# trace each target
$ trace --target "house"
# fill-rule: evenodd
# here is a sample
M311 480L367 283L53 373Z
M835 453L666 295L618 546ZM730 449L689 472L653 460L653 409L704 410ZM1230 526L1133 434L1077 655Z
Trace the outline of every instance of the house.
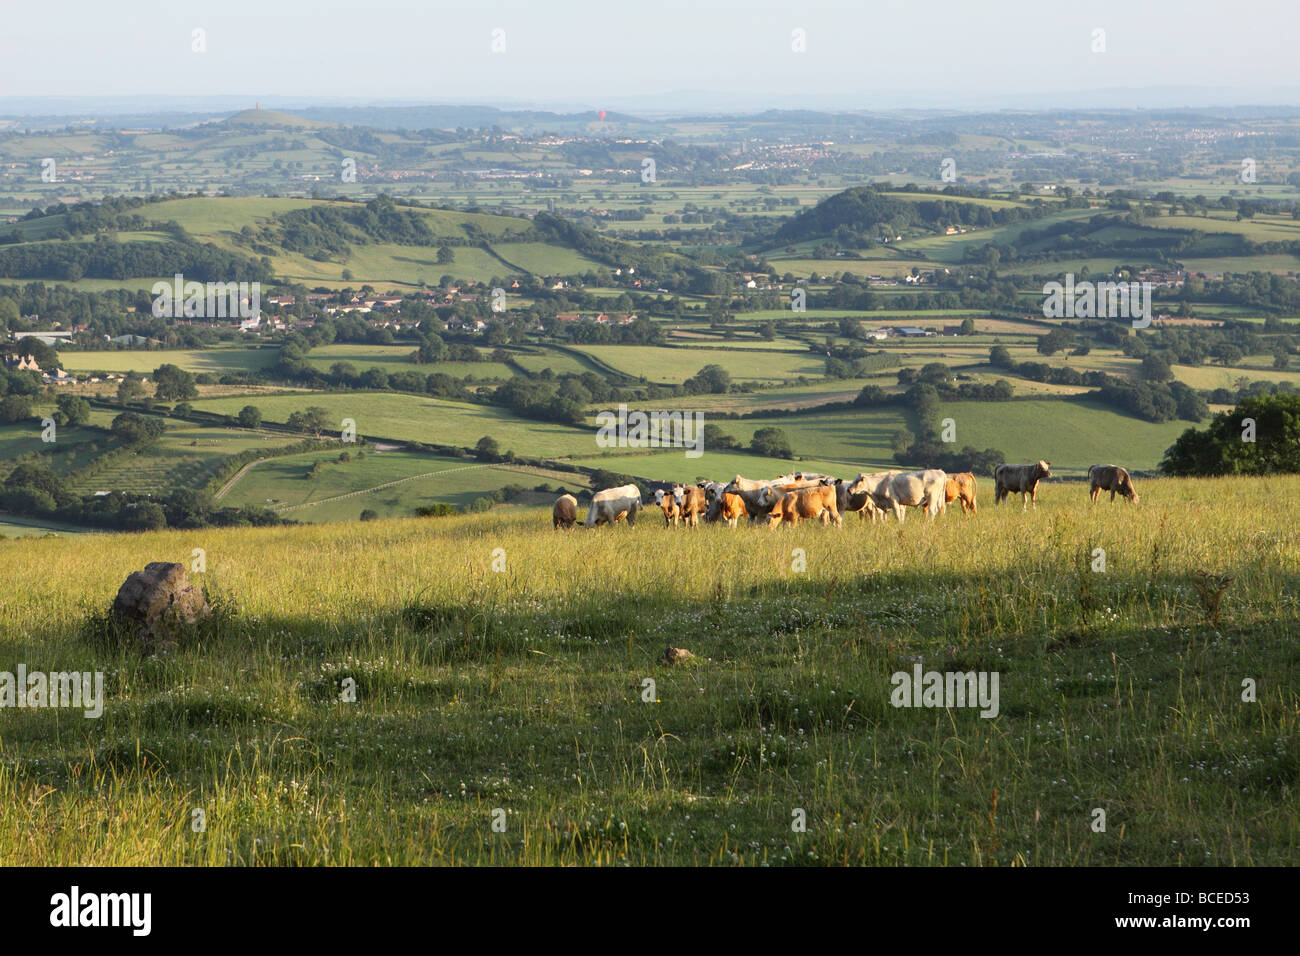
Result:
M19 371L33 371L39 373L43 372L33 356L28 355L10 354L5 357L5 367Z
M928 331L917 327L903 326L896 329L897 334L904 337L919 337L930 336L934 334L932 331Z

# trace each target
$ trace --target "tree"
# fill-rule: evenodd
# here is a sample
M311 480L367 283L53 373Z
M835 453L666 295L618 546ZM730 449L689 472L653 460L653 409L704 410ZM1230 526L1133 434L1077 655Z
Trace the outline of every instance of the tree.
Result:
M1231 412L1217 414L1204 431L1188 428L1166 452L1159 468L1167 474L1182 476L1241 474L1257 475L1300 472L1300 394L1274 394L1245 399ZM1249 431L1245 419L1253 420L1253 441L1242 440Z
M110 427L111 432L127 445L143 445L157 439L165 429L165 423L160 417L144 416L134 412L123 412L114 418Z
M968 315L962 322L960 327L959 334L964 335L974 335L976 330L974 319Z
M378 517L378 513L372 509L363 509L360 514L359 519L364 522L376 520Z
M1039 338L1037 344L1037 351L1041 354L1049 356L1073 346L1074 337L1068 330L1061 328L1055 328Z
M197 398L198 393L193 374L184 370L173 364L163 364L154 370L155 396L159 401L180 401Z
M454 263L455 259L455 255L454 250L448 245L444 244L438 247L436 256L438 264L447 264Z
M989 363L995 367L1002 368L1009 368L1014 364L1010 353L1006 346L996 345L991 348L990 352Z
M89 421L91 410L89 403L82 397L66 394L58 396L57 401L58 411L63 415L63 424L72 425L82 425Z
M498 442L490 436L484 436L476 443L475 454L480 461L489 462L495 462L500 460L500 448Z
M792 459L794 454L787 437L783 430L775 427L765 427L754 432L751 444L751 449L755 454L765 457Z
M717 364L710 364L701 369L696 375L685 381L684 388L690 394L723 394L729 390L731 381L729 372Z
M125 404L133 401L143 396L145 390L142 381L133 373L129 373L119 385L117 391L118 401Z
M726 449L731 449L739 447L739 442L732 436L723 432L719 426L712 424L705 424L702 436L704 447L715 450Z
M13 423L33 417L31 400L28 396L11 394L0 400L0 422Z
M60 362L59 356L55 349L40 339L30 336L22 338L11 347L20 355L27 355L34 359L41 369L48 371L58 367Z
M1145 356L1141 362L1141 375L1144 380L1155 382L1163 382L1171 380L1174 376L1169 364L1163 355L1154 352Z
M329 425L329 411L321 406L309 406L304 413L303 422L306 429L311 431L315 437L319 438L321 433Z
M257 406L247 405L240 410L237 420L241 427L254 429L259 427L264 419L260 410Z

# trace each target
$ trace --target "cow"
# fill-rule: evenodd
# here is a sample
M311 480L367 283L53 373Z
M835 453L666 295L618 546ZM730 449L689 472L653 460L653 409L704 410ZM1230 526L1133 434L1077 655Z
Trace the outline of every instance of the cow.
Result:
M828 477L821 479L821 484L835 489L837 508L842 515L853 512L858 512L860 520L870 517L874 522L878 509L868 491L864 489L856 493L850 491L852 483L837 478L833 479Z
M585 523L585 527L592 528L604 523L612 525L626 516L629 527L634 527L637 512L642 506L639 489L633 483L623 486L598 491L593 497Z
M704 515L704 520L708 523L716 522L722 516L722 496L726 487L725 483L706 481L702 480L696 484L704 491L707 508Z
M1090 490L1091 501L1095 504L1101 491L1110 491L1110 502L1114 501L1117 492L1132 503L1138 504L1139 496L1134 487L1128 473L1124 468L1113 465L1094 465L1089 468Z
M976 494L977 490L976 481L972 473L965 473L949 474L946 481L944 494L945 504L950 503L954 500L960 500L963 514L968 516L977 514Z
M700 516L707 511L707 503L704 490L696 485L684 486L674 486L674 495L680 495L682 517L686 527L694 528L698 526Z
M724 492L719 498L720 506L719 511L721 519L730 527L736 527L740 517L747 515L745 503L740 495L728 492Z
M745 479L741 485L734 480L723 489L727 493L735 494L742 498L751 523L755 523L770 512L779 495L767 496L768 489L776 489L781 492L795 490L799 488L815 486L818 482L811 481L793 482L786 484L771 482L757 483ZM748 488L743 485L758 485Z
M889 481L901 472L893 471L873 473L861 473L848 485L848 495L853 496L864 494L868 497L875 509L870 516L874 522L878 514L883 519L892 509L892 503L889 496Z
M655 504L661 508L664 514L665 526L671 526L676 527L682 513L682 496L679 488L674 488L667 490L660 488L655 490L654 498Z
M803 518L818 518L824 523L834 522L837 527L842 527L842 517L837 508L835 488L817 484L809 487L787 490L779 486L771 486L764 493L764 504L769 506L769 527L773 529L783 523L793 525Z
M921 471L896 473L890 479L887 487L889 504L900 524L904 522L906 507L922 507L932 519L947 507L944 498L947 474L940 469L928 469Z
M572 529L576 521L577 507L577 500L572 494L565 494L557 499L553 507L553 529L557 530L562 528L566 530Z
M1041 460L1034 464L1000 464L995 470L995 504L999 504L1012 493L1022 493L1022 511L1031 499L1036 509L1036 491L1038 482L1043 479L1052 477L1049 461Z

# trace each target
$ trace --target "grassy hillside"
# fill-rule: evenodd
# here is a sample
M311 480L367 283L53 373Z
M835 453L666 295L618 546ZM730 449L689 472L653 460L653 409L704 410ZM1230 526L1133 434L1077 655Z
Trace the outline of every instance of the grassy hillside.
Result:
M1053 470L1065 474L1084 474L1092 463L1117 463L1134 470L1154 470L1166 450L1184 430L1196 426L1186 421L1151 423L1125 416L1100 403L1079 400L1043 401L1028 400L1007 403L945 402L940 413L955 420L957 446L994 447L1002 450L1010 462L1035 461L1042 458L1053 462Z
M1036 512L1009 510L884 526L672 531L653 521L594 532L553 533L545 509L486 516L292 528L211 530L0 542L0 570L17 600L0 601L0 649L32 670L88 669L106 672L106 708L98 721L47 710L11 710L0 732L0 865L571 863L579 864L1294 865L1300 861L1297 541L1289 526L1300 478L1260 479L1250 508L1223 508L1237 481L1148 481L1141 506L1089 506L1082 497L1049 494ZM125 575L154 559L188 560L195 546L207 550L205 584L223 608L197 645L154 658L90 636L87 619L108 606ZM925 669L998 673L998 714L891 706L891 674ZM1198 571L1230 575L1217 621L1193 586ZM658 665L667 644L694 651L698 667ZM1108 554L1105 573L1088 570L1095 547ZM1107 811L1107 832L1090 830L1095 807ZM338 700L345 678L356 682L356 703ZM1242 701L1245 677L1257 682L1257 702ZM792 570L792 548L804 548L806 571ZM195 808L206 812L205 833L190 828ZM791 830L803 810L807 832Z
M197 409L233 415L250 402L260 408L266 421L284 422L292 412L314 405L326 408L335 422L352 417L359 435L472 448L484 434L496 438L503 450L512 449L523 455L550 456L586 453L595 449L594 433L582 429L523 419L498 406L476 405L389 392L319 393L248 398L236 397L194 401Z

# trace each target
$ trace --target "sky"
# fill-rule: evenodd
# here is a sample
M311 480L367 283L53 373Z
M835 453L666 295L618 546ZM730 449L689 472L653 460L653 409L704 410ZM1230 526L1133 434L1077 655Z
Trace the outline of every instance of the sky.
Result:
M1300 104L1300 73L1292 49L1300 22L1299 0L1093 0L823 0L780 4L756 0L66 0L58 3L7 3L0 9L0 100L17 97L223 96L359 102L397 101L589 108L741 103L875 108L891 104L960 109L975 105L1040 108L1047 103L1135 99L1134 105Z

